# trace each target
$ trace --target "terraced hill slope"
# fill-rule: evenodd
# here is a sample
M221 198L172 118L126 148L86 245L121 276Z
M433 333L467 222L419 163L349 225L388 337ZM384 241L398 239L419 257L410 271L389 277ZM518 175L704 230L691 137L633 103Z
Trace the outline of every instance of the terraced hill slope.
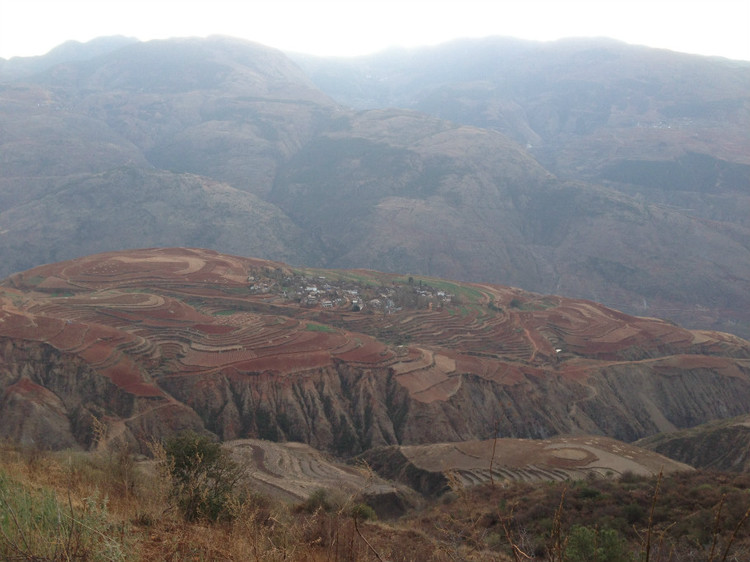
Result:
M2 436L53 447L90 442L94 417L105 422L109 433L136 443L183 428L211 431L224 440L255 437L278 441L299 441L343 456L390 444L419 444L501 437L546 438L560 433L601 434L628 441L659 432L746 413L750 402L750 343L728 334L686 330L660 320L629 316L588 301L533 294L512 288L361 271L295 269L279 263L219 254L208 250L176 248L112 252L40 267L9 277L0 286L0 376Z
M297 443L276 443L255 439L244 439L226 443L234 459L244 467L244 474L257 492L273 497L296 501L304 501L317 489L335 489L344 494L368 494L373 496L400 495L400 490L393 485L377 477L363 466L358 467L335 462L324 454L308 445Z
M308 445L297 443L277 443L256 439L242 439L226 443L234 458L241 463L254 490L273 497L297 501L305 500L317 489L331 489L347 495L366 495L386 512L401 509L411 501L407 486L425 496L435 495L457 486L466 487L492 482L524 481L528 482L576 480L594 477L620 476L625 473L654 476L660 472L665 473L692 471L692 467L648 450L600 436L566 436L542 440L504 439L404 446L395 445L370 449L349 464L342 464Z
M439 493L451 486L471 486L490 482L525 481L529 482L573 480L600 476L619 475L628 472L635 474L650 475L693 470L689 466L643 449L608 438L591 436L579 437L568 436L541 440L503 439L427 445L395 446L371 449L362 456L374 470L393 480L400 481L427 495Z

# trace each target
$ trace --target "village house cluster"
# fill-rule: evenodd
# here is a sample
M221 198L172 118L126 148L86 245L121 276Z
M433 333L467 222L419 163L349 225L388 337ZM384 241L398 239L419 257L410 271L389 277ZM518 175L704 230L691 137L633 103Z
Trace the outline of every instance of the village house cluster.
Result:
M410 276L408 283L393 282L392 284L377 286L357 283L357 281L329 279L322 276L315 277L296 275L275 278L271 276L249 276L247 280L251 293L276 295L288 301L296 302L305 307L342 310L357 312L376 312L388 314L405 309L424 309L441 308L453 302L455 298L452 294L428 285L420 281L415 282Z

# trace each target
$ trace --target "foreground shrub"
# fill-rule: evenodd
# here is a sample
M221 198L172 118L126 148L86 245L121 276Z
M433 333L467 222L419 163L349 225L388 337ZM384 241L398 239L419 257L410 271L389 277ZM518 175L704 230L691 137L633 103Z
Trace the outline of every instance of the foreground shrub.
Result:
M297 511L299 512L314 513L318 511L322 511L328 513L334 511L337 507L336 502L332 499L328 490L320 488L313 491L307 499L297 506Z
M355 519L359 521L373 521L377 519L377 515L372 507L364 503L359 503L352 506L349 512L350 516Z
M601 561L614 562L631 562L634 558L627 550L625 540L613 529L597 529L580 525L573 525L567 538L567 545L565 551L566 560L570 562L597 562Z
M236 499L235 490L242 476L242 470L221 447L219 443L212 441L209 437L192 432L185 432L167 441L164 445L164 461L172 483L171 495L186 520L206 519L212 521L231 518L231 504Z

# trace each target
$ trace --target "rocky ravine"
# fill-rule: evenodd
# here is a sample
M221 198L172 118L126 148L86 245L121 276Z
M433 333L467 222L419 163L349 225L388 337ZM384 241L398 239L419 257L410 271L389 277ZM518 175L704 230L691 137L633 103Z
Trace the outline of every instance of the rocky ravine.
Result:
M750 416L744 415L735 418L712 421L702 425L648 437L637 441L638 446L648 449L698 468L723 471L750 472Z
M300 270L277 263L218 254L212 251L176 248L107 253L41 267L10 277L0 287L0 412L3 436L53 447L90 443L94 417L104 422L111 433L136 444L182 428L207 429L225 440L251 437L300 442L345 456L377 446L485 439L494 436L544 438L562 433L602 434L626 440L748 412L750 393L750 343L728 334L685 330L660 320L628 316L590 302L543 296L499 286L463 284L361 271Z

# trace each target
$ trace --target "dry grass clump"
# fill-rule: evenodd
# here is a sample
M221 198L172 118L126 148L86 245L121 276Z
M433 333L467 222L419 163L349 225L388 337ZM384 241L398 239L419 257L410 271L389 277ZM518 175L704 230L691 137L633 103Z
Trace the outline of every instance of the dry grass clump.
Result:
M186 516L169 472L164 470L164 448L154 446L154 459L137 461L121 446L90 453L75 451L51 453L1 444L0 454L0 559L45 561L152 560L186 561L205 560L312 561L377 560L377 556L387 556L389 560L444 559L416 557L408 553L413 542L406 541L406 554L402 555L389 527L376 521L372 509L352 498L320 491L297 507L263 498L237 484L220 518Z
M750 560L750 527L747 523L750 505L750 475L700 472L677 473L660 479L626 475L619 479L595 478L574 482L532 484L528 483L508 483L464 489L461 493L450 492L421 516L419 523L424 528L431 524L447 537L460 538L461 544L473 546L478 552L485 548L509 556L515 561L528 559L561 562L604 560L612 562L642 560L657 562L692 560L709 562Z
M176 489L164 447L154 446L152 459L137 458L123 445L115 443L96 452L70 451L51 454L0 443L0 560L68 561L164 560L169 561L402 561L449 562L454 560L509 562L532 560L549 562L632 561L659 562L729 562L750 559L750 528L746 523L750 501L750 476L700 472L676 474L658 479L626 475L619 479L591 479L579 482L534 484L501 482L474 488L455 487L450 492L394 521L378 521L371 508L355 497L319 489L305 501L293 506L257 495L237 481L218 518L199 511L188 517Z

